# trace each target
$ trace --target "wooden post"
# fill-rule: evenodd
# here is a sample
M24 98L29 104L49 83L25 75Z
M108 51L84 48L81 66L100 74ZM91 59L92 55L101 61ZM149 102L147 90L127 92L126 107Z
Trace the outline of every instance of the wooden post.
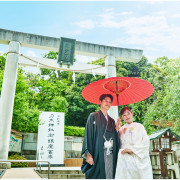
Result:
M160 152L160 158L161 172L161 176L163 179L167 179L168 177L167 163L166 156L166 152L162 150Z

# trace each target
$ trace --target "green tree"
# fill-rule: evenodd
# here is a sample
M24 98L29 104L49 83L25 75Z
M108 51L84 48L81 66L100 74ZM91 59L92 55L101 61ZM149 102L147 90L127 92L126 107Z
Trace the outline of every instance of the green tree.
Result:
M39 111L36 106L30 106L29 98L30 100L31 98L31 91L29 88L28 84L24 75L24 72L20 67L17 74L17 79L15 96L13 113L12 124L12 128L18 130L18 131L29 132L37 132L37 129L39 121L38 122ZM0 62L1 66L0 75L0 91L1 91L3 80L4 71L4 67L6 59L6 56L0 56Z
M50 106L51 104L51 111L54 112L63 112L67 113L68 111L68 103L66 99L67 98L61 97L56 97L58 96L54 97L53 101L52 99Z
M47 111L51 109L52 111L52 104L56 104L52 101L54 101L54 98L59 97L66 99L66 100L68 107L65 111L66 112L65 121L66 125L83 126L85 126L87 119L88 115L92 112L95 111L99 107L96 105L90 104L90 103L84 100L81 94L84 87L95 80L104 78L101 76L96 76L96 79L92 74L75 73L76 78L76 82L74 85L72 77L73 73L71 72L64 72L51 70L41 69L41 75L39 80L36 84L33 82L38 89L38 94L37 92L35 100L36 98L38 108L41 110L45 110ZM44 55L44 57L49 58L57 59L57 53L52 52L48 52L50 53ZM46 75L46 80L43 76L45 77ZM58 101L56 98L56 102ZM43 86L42 84L43 81ZM56 87L59 86L58 88Z
M4 53L4 56L0 54L0 70L4 70L5 66L6 55Z
M146 71L146 77L154 86L154 92L152 96L152 102L153 103L149 104L148 108L144 117L145 119L144 124L148 130L149 132L153 131L157 129L157 127L153 126L152 123L154 121L158 121L162 124L164 129L166 126L166 122L172 122L173 124L173 128L172 128L175 133L179 134L180 126L180 115L179 117L180 112L179 107L178 108L180 101L180 91L179 87L180 83L179 78L180 80L179 74L180 66L179 59L169 59L166 57L161 57L156 60L154 65ZM163 127L158 127L158 129L162 128Z
M37 107L35 106L30 106L30 102L27 100L30 99L31 94L30 91L28 84L23 74L23 72L20 68L17 75L16 91L15 96L13 115L12 126L13 130L14 129L25 132L37 132L38 128L39 118L39 111Z

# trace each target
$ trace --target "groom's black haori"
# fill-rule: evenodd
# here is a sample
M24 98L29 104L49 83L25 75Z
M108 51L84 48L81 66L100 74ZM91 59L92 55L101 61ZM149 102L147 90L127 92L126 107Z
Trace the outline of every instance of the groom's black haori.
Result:
M115 173L117 161L117 157L120 145L119 140L118 134L116 130L115 121L108 114L108 122L101 110L97 112L91 113L88 118L86 126L85 134L84 139L82 151L82 155L86 155L88 151L91 154L94 161L94 165L91 165L87 163L85 158L83 158L83 163L81 168L87 179L110 179L115 178ZM110 155L106 155L107 149L104 148L104 146L105 138L108 142L111 138L113 142L113 146L110 150Z

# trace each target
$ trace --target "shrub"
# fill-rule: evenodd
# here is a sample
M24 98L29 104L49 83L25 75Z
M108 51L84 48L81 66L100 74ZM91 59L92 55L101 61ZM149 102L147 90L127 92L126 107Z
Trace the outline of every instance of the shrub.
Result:
M67 136L73 136L84 137L85 129L84 127L69 126L65 126L64 131L64 135Z
M28 167L28 162L12 162L11 165L11 167ZM14 154L10 156L7 158L10 160L28 160L23 156L21 156L17 154Z

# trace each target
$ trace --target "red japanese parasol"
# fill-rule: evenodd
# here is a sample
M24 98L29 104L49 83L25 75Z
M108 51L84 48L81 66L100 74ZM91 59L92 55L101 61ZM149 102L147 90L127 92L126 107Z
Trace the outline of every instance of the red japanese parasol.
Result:
M88 101L95 104L99 104L99 97L103 94L110 94L113 96L113 100L112 105L113 106L125 105L135 103L143 100L147 98L152 94L154 89L152 84L149 83L149 82L142 79L131 77L110 77L112 78L108 78L96 81L88 85L83 89L82 94L83 98Z

